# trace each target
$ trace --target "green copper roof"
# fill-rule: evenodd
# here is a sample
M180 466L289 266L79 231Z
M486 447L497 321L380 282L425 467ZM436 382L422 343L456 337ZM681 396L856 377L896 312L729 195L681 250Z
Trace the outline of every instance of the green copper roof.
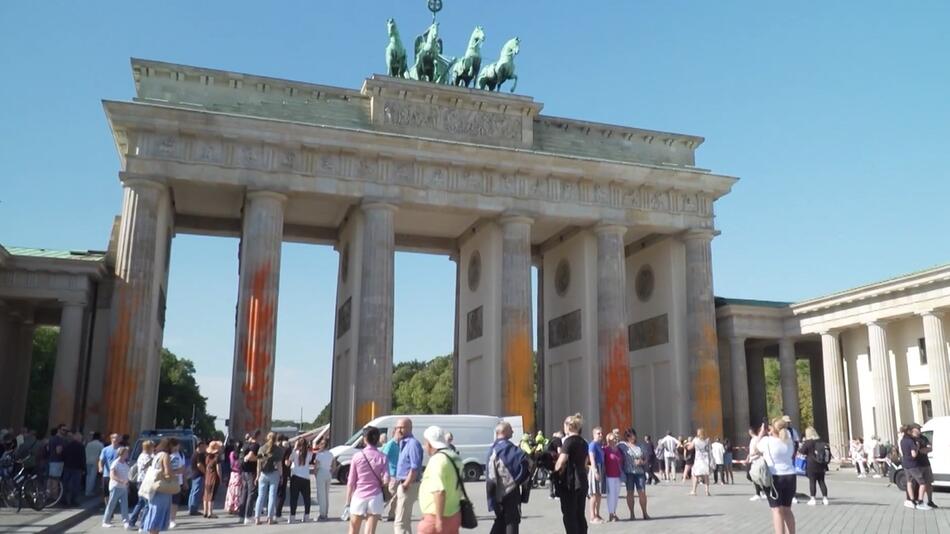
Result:
M15 247L5 247L8 252L13 256L30 257L87 261L102 261L106 254L104 251L56 250L39 248Z
M718 307L729 305L753 306L773 308L784 308L789 307L792 303L786 302L746 299L740 299L719 297L715 297L715 306Z

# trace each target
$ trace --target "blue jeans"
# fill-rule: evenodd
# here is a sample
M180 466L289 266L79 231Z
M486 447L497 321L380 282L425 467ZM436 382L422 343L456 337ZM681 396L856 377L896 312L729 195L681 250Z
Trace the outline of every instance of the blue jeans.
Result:
M197 514L199 510L199 506L201 505L203 500L204 480L204 476L200 476L191 479L191 485L188 502L188 507L189 513Z
M128 487L116 486L110 490L110 495L103 518L103 523L106 524L111 523L113 513L117 503L121 505L121 513L123 521L127 522L129 519L128 502Z
M129 522L130 526L134 526L139 518L139 514L144 512L148 510L148 500L140 495L136 504L131 513L129 518Z
M276 513L276 496L280 478L280 472L276 470L272 473L261 473L259 479L255 518L260 518L265 497L267 500L267 518L274 518Z

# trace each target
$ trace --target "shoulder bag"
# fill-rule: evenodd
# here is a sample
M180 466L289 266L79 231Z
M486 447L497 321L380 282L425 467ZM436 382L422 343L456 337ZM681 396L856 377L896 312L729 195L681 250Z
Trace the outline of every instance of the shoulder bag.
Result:
M380 486L384 503L390 502L393 496L392 492L387 484L384 484L382 479L373 467L368 458L365 454L365 452L360 453L369 466L371 471L378 482Z
M447 454L440 451L448 460L456 474L457 478L457 486L461 489L462 495L460 502L461 527L467 529L476 529L478 524L473 505L468 497L458 469L453 459Z

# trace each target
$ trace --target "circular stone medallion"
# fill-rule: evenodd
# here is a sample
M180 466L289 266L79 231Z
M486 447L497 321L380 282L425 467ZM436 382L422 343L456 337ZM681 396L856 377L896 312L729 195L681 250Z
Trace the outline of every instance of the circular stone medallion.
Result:
M468 286L471 292L477 291L480 282L481 266L481 261L479 252L477 250L471 255L468 267Z
M570 265L566 258L559 261L555 270L554 281L555 288L557 295L563 297L566 293L570 285L570 280L571 276Z
M654 273L650 265L644 265L638 270L635 280L635 289L638 299L642 302L647 302L651 297L654 290L655 281L654 277Z

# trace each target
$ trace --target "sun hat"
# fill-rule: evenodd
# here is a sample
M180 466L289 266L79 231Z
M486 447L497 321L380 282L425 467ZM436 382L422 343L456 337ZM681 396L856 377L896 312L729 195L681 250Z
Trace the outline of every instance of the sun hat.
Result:
M435 449L441 449L448 448L447 441L445 435L445 433L441 427L437 426L430 426L424 431L423 436L426 441Z
M220 441L215 440L208 445L207 452L211 454L215 454L219 452L223 445Z

